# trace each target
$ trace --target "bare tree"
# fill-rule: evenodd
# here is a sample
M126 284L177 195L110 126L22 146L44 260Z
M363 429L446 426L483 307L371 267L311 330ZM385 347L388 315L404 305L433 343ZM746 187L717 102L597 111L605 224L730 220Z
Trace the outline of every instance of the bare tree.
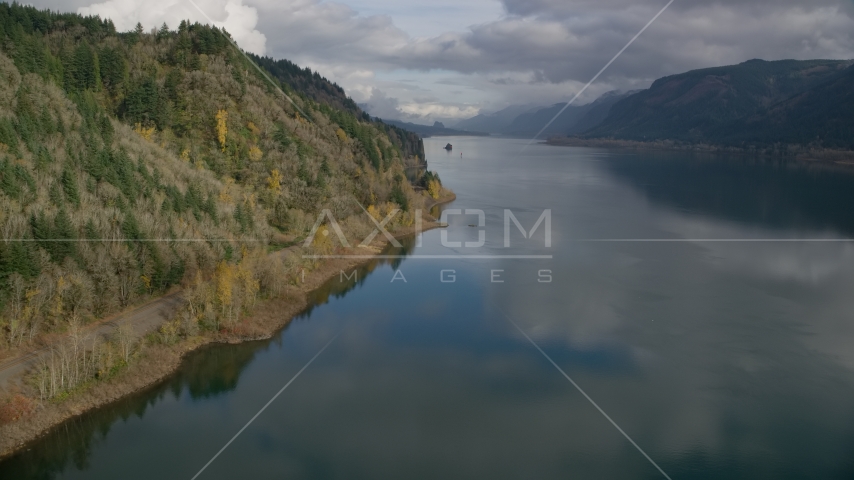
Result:
M138 284L138 272L133 264L133 260L123 245L115 244L111 247L110 253L116 268L116 274L118 281L117 289L119 296L119 301L122 307L129 305L134 291Z
M9 298L8 343L15 346L20 345L23 336L27 329L26 320L23 315L26 301L26 285L22 276L16 272L9 276L8 286L10 295Z
M121 358L125 363L129 363L135 344L135 331L132 325L128 322L123 322L118 328L115 333L115 341L119 349L119 354Z

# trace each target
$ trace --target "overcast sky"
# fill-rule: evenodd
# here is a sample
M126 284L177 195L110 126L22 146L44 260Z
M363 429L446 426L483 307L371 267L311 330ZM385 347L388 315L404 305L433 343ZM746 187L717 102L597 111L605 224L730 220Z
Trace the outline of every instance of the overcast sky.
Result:
M513 104L549 104L568 100L668 2L659 0L194 0L218 25L224 25L244 49L308 66L342 85L357 102L367 104L374 115L426 123L466 118ZM854 0L678 0L611 66L578 102L584 103L609 90L643 88L659 77L696 68L737 63L754 58L770 59L854 58ZM166 22L174 29L182 18L207 21L188 0L109 0L101 2L74 0L32 0L33 5L111 17L119 29L129 30L139 21L147 28Z

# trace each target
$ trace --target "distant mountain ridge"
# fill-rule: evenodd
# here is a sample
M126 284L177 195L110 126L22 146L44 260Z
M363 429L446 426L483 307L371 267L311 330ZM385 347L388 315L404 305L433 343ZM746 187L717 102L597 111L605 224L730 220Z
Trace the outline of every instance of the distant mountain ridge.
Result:
M569 130L592 108L592 104L582 105L583 106L570 105L556 119L555 116L566 106L565 102L519 115L513 121L502 133L506 135L517 136L529 136L537 134L543 127L547 128L541 135L546 136L564 133ZM550 125L549 122L554 119Z
M639 89L627 92L610 91L604 94L592 103L586 113L576 121L574 125L565 132L567 134L575 134L584 132L597 126L603 122L608 116L613 106L618 102L640 91Z
M454 128L463 130L480 131L492 133L502 133L519 115L533 111L542 108L531 105L512 105L493 113L483 113L471 118L463 120L453 125Z
M547 107L536 107L528 105L513 105L497 112L490 114L481 114L466 120L457 123L454 127L460 129L475 129L495 134L510 136L533 136L540 132L543 127L548 126L541 134L542 139L554 135L574 134L585 131L597 125L606 118L611 108L614 104L635 92L627 92L611 91L604 94L593 102L583 105L570 105L556 118L567 103L557 103Z
M434 122L433 126L417 124L395 120L381 119L381 122L406 131L415 133L423 137L438 136L485 136L489 135L488 133L462 130L446 127L440 122Z
M826 60L797 61L793 60L774 61L752 60L740 64L692 71L659 79L648 89L634 94L616 103L602 123L584 133L584 137L644 141L671 140L694 143L706 143L736 146L766 145L779 143L809 145L828 148L854 148L854 61Z

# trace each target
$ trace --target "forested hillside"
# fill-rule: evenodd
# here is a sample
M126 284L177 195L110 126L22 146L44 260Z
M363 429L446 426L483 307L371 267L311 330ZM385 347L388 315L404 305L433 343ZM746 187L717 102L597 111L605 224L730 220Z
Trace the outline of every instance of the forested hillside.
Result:
M599 125L608 117L613 106L620 101L638 92L638 90L626 92L611 91L604 94L591 103L590 107L584 115L578 119L579 120L564 133L569 134L578 134L589 130Z
M58 330L105 315L180 283L198 285L203 279L218 278L216 296L209 301L216 315L195 319L216 325L239 316L241 302L265 288L265 262L247 263L274 242L294 241L305 236L322 209L330 209L358 243L373 227L365 218L360 204L379 217L398 207L402 210L389 227L408 225L425 199L410 183L439 182L436 176L424 170L423 147L416 135L368 120L337 86L288 62L258 59L299 107L299 111L269 83L217 28L183 22L174 31L165 25L154 31L117 32L110 20L44 11L0 2L0 334L0 348L22 344L44 332Z
M818 85L769 108L766 114L758 118L749 118L744 121L741 130L742 134L756 130L764 141L768 142L814 144L827 148L840 149L854 149L854 66L850 66Z
M740 146L766 146L774 144L798 144L824 148L854 148L854 140L851 119L854 72L851 61L816 60L806 61L774 61L753 60L737 65L698 70L659 79L648 89L635 94L615 104L606 119L598 126L584 133L586 137L609 138L643 141L670 140Z
M249 54L253 61L262 67L281 83L283 89L300 94L324 106L328 114L335 115L339 120L338 124L351 123L355 121L372 122L370 115L360 109L356 103L350 98L340 86L326 79L317 72L312 72L308 67L302 68L286 59L276 60L266 57ZM423 143L416 133L391 125L380 122L374 122L374 126L384 132L388 137L391 143L402 152L405 159L413 159L418 156L423 162L424 154Z

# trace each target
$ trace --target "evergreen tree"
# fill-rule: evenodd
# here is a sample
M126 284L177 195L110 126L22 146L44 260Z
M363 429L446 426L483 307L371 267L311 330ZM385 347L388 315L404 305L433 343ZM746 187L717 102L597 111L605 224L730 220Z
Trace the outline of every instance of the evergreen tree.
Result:
M243 209L242 205L238 203L233 213L233 217L238 224L241 232L243 232L245 223Z
M140 240L141 236L138 224L136 219L132 212L126 211L124 215L124 219L121 226L123 234L124 234L126 239L133 241L134 240Z
M57 128L55 123L50 113L48 106L42 106L39 122L41 129L42 133L47 134L51 134L56 132Z
M109 146L112 144L115 131L109 118L104 114L102 114L99 119L99 127L101 135L105 145Z
M166 76L164 83L164 92L166 97L173 102L178 102L180 98L179 91L179 87L182 81L183 77L182 71L177 68L172 68Z
M36 190L35 180L30 174L24 166L17 164L11 164L7 159L3 159L0 163L0 189L7 195L20 201L24 201L25 186L32 195Z
M69 55L65 68L66 72L65 77L66 84L65 86L68 91L81 91L89 89L96 90L100 84L101 78L99 60L97 54L93 48L84 40L74 49L73 54Z
M86 238L90 240L95 240L99 238L99 235L92 219L91 218L87 220L84 229Z
M277 123L275 130L273 134L273 138L279 145L283 149L287 148L292 142L288 135L286 131L286 127L280 123Z
M122 109L125 119L132 123L140 123L144 125L156 124L161 130L166 126L167 114L166 107L161 100L160 91L154 78L150 77L146 77L129 92L123 104Z
M30 217L30 223L33 236L39 246L43 248L50 253L52 248L52 242L49 241L53 236L51 223L47 219L44 211L41 211L37 214L33 213Z
M214 194L209 193L203 207L204 212L208 214L213 221L215 225L218 225L218 221L216 204L214 198Z
M70 218L64 208L60 208L54 219L54 225L53 232L54 238L52 243L52 247L49 251L54 261L61 263L67 257L75 257L76 247L76 234Z
M164 22L159 29L158 32L157 36L158 40L163 40L168 38L170 33L168 25Z
M48 149L42 145L36 153L35 163L38 170L45 170L50 163L52 163L53 159Z
M120 92L128 76L128 68L127 63L123 55L117 48L109 47L104 47L99 54L99 61L101 81L105 88L111 93L115 95Z
M310 185L312 180L305 161L301 159L299 165L298 169L297 176L307 184Z
M2 118L0 121L0 144L4 145L10 149L10 152L17 156L21 156L18 146L19 141L15 127L10 118Z
M249 229L254 228L254 221L251 213L243 204L239 203L236 206L233 216L235 220L238 224L240 228L240 233L246 233Z
M5 285L10 274L17 273L26 279L31 279L36 277L40 273L31 242L13 241L11 242L0 242L0 293Z
M400 206L403 211L409 211L409 202L404 192L399 183L395 185L395 186L390 195L390 200Z
M58 206L64 205L63 204L62 194L58 185L55 181L49 188L49 198L52 204Z
M61 177L61 181L65 195L69 202L73 204L76 208L80 206L80 196L76 180L74 174L66 168L62 173Z

